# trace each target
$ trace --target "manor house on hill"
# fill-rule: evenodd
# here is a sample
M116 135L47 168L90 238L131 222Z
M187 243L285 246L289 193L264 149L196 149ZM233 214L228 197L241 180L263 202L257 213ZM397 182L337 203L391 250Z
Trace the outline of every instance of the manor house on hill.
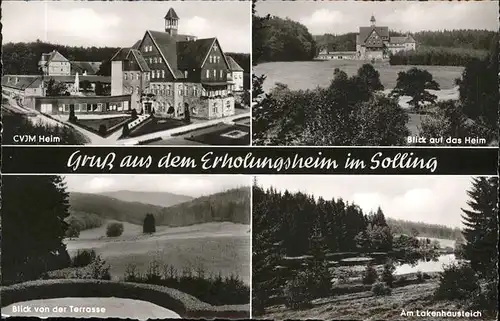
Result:
M374 16L371 16L370 23L372 24L368 27L359 27L359 31L356 35L356 51L341 52L329 51L328 48L321 50L317 58L325 60L336 59L347 59L370 60L380 60L387 59L390 54L395 54L401 51L416 50L416 41L409 33L405 36L390 37L388 27L384 26L376 26L376 20Z
M235 115L235 104L234 93L236 85L233 80L233 73L237 79L242 69L236 62L225 55L217 38L198 39L194 36L178 34L179 17L171 7L165 17L165 31L157 31L147 30L142 39L138 41L130 48L122 48L112 57L111 78L111 96L131 94L131 107L139 112L150 113L176 118L182 118L188 108L191 117L195 118L212 119Z
M403 37L390 37L388 27L384 27L376 26L376 19L372 15L370 21L372 26L366 27L360 27L359 32L356 37L356 50L358 58L367 60L387 58L389 51L392 55L401 51L416 50L416 40L409 34Z

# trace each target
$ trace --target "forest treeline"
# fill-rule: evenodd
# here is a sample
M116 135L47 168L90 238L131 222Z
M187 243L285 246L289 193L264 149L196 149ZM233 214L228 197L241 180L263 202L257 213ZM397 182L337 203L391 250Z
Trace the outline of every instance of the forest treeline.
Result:
M488 51L483 50L459 48L441 47L429 47L419 46L416 50L406 51L402 51L390 56L388 61L392 65L426 65L449 66L465 66L471 62L483 59L488 55Z
M461 29L459 30L422 31L411 34L416 39L418 48L432 47L433 48L446 48L463 49L460 51L466 53L481 52L489 50L492 41L496 34L494 31L484 30ZM338 35L329 33L322 35L315 35L314 38L317 44L318 48L327 48L331 51L356 51L356 31ZM407 33L391 30L389 32L390 36L405 36Z
M70 61L85 61L104 62L110 59L116 52L120 48L114 47L97 47L69 46L49 43L38 40L34 42L7 43L2 45L3 74L32 75L39 75L38 63L41 57L42 53L48 53L55 49ZM98 73L103 75L110 76L103 73Z
M254 64L265 62L278 61L304 61L311 60L317 55L316 43L312 35L304 25L290 19L284 19L274 16L261 17L257 16L253 16L253 30L252 37L253 55L252 60Z
M357 205L340 198L328 200L299 192L293 193L287 190L280 192L273 188L264 189L256 184L253 188L253 223L255 240L253 244L260 246L267 246L265 242L279 242L280 255L290 257L306 255L313 255L321 246L327 253L348 252L390 252L397 253L406 237L416 237L411 229L418 226L423 232L425 227L430 229L431 225L417 224L410 227L409 233L404 233L409 225L402 221L393 221L391 225L386 218L383 210L379 207L377 211L366 213ZM397 234L406 234L402 236Z
M462 231L458 228L452 228L447 226L434 224L430 224L422 222L416 222L391 218L387 218L387 222L391 229L395 234L417 235L421 237L437 238L442 239L456 240L462 238Z
M110 60L120 47L97 47L69 46L49 43L38 40L34 42L7 43L2 45L3 74L28 75L38 75L40 72L38 68L38 63L41 57L42 53L48 53L55 49L70 61L93 61L102 63L98 74L104 76L111 76L111 65ZM225 53L233 58L244 70L247 75L245 82L248 83L248 75L250 72L250 54L242 53Z
M165 207L135 202L126 202L113 198L96 194L78 193L70 193L69 198L72 212L77 213L81 216L90 215L99 217L105 220L110 219L135 224L142 225L144 218L147 213L152 213L155 217L156 225L179 226L184 226L203 223L224 221L243 224L249 224L250 220L250 192L249 188L242 187L242 188L233 189L203 197L169 207ZM86 220L93 222L93 218L86 218ZM82 219L76 215L71 215L76 217L81 221Z

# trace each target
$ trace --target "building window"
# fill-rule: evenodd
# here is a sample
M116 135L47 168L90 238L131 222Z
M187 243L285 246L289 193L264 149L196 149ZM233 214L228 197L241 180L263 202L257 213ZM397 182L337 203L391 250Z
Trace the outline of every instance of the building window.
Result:
M210 74L208 68L206 71L206 78L210 78Z
M160 78L160 70L157 70L157 78Z
M217 56L217 63L220 63L220 56Z
M197 97L198 95L197 87L195 86L193 86L193 96Z
M128 76L127 77L127 73L124 73L124 79L127 80Z
M136 89L136 93L139 94L140 90L139 91L139 86L137 86Z
M139 80L139 73L136 73L136 80Z
M178 92L179 96L182 96L182 87L179 87L179 91Z
M162 78L165 78L165 70L160 71L162 72Z
M223 76L223 70L220 70L220 77L222 80Z
M157 57L154 57L153 60L154 63L157 63Z
M151 71L151 78L155 78L155 75L154 71L155 70Z
M217 52L217 47L215 44L213 47L213 51L216 52Z
M171 94L171 85L167 85L167 95L170 96Z
M213 71L213 77L216 78L217 74L215 68Z
M153 62L153 58L150 57L149 60L151 65Z
M188 76L188 71L184 71L184 77L187 78Z
M209 58L209 62L212 63L212 56L210 54Z

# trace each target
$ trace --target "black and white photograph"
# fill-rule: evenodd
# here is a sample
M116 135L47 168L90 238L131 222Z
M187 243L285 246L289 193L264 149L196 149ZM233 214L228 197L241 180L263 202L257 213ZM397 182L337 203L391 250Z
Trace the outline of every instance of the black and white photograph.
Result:
M252 137L254 145L333 146L498 146L498 58L499 32L498 1L253 1L253 46L252 53L253 73L252 102L253 110Z
M72 175L63 176L32 175L7 175L2 177L1 302L2 317L29 316L43 318L49 317L100 318L114 317L143 320L159 318L209 319L234 318L245 319L250 317L251 203L251 177L242 175Z
M252 222L252 317L273 320L315 319L320 320L443 320L496 320L498 309L498 248L498 177L442 176L314 176L272 175L255 177L253 185Z
M247 1L132 1L2 1L2 110L5 144L112 145L250 145L251 2Z

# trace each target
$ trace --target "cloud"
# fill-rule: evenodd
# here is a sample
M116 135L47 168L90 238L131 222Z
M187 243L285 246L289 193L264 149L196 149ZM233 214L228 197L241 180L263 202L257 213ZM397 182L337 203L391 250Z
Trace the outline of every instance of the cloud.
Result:
M185 21L182 21L182 33L190 34L194 35L198 35L198 37L203 38L208 36L213 35L212 29L207 19L197 16L193 16L195 17L190 18Z
M121 22L121 18L115 14L109 13L97 13L94 9L86 8L79 8L64 10L51 8L47 11L46 30L50 40L59 42L63 39L72 44L76 41L86 41L91 40L96 46L105 45L116 36Z
M346 22L347 18L345 14L339 11L331 10L323 8L315 11L309 16L300 19L300 22L306 26L312 34L322 33L324 30L333 29L333 25L340 25Z
M81 187L84 190L88 190L88 191L93 193L102 192L113 188L116 187L116 182L113 178L109 177L94 177L96 178L92 178L84 183Z

